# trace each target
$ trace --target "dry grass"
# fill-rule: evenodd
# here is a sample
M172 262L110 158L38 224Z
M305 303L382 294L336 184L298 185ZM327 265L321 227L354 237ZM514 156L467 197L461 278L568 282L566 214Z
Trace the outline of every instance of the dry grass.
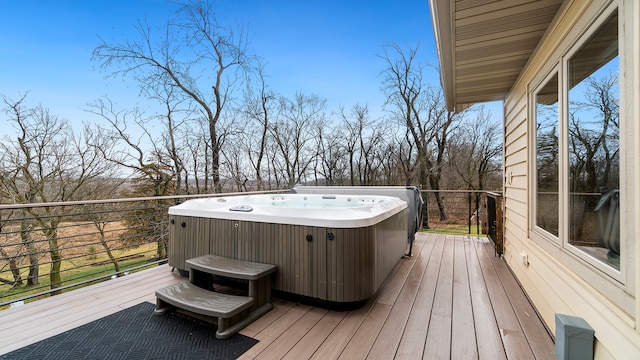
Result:
M59 224L57 235L58 246L64 259L61 264L61 270L63 281L75 278L84 278L108 274L115 272L115 266L109 257L101 239L118 262L122 269L147 262L156 254L156 243L132 246L121 240L120 236L127 230L124 222L113 222L105 225L102 238L101 232L92 222L64 222ZM3 281L0 285L0 302L24 296L28 294L47 290L49 283L49 273L51 269L50 245L43 231L37 229L28 233L32 241L34 252L38 259L40 286L32 286L33 290L24 285L28 275L30 262L27 247L22 241L19 226L11 227L4 226L0 235L0 244L2 251L0 262L0 277ZM14 260L19 270L24 284L17 286L10 283L14 280L10 264L10 259Z

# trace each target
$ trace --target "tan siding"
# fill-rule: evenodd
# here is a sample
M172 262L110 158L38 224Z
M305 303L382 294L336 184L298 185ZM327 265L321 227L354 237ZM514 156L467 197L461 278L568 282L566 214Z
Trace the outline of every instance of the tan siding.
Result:
M506 184L511 187L525 188L525 186L519 183L517 177L521 177L526 179L526 176L528 172L527 166L527 162L521 161L522 162L509 161L509 170L513 175L513 180L511 180L511 184ZM514 160L512 156L509 160ZM509 181L509 179L506 180Z
M511 160L513 164L518 163L527 162L527 148L528 140L526 134L522 133L517 137L512 137L508 143L505 143L505 152ZM507 166L511 165L507 162Z
M527 105L526 98L519 98L508 98L505 101L505 135L508 141L511 138L519 136L519 134L514 134L514 131L518 130L521 131L526 131L526 127L522 128L522 124L526 123L527 117Z
M537 237L531 240L528 236L528 191L529 185L527 110L528 88L557 65L562 54L567 51L588 25L602 11L607 1L575 2L563 8L565 13L556 18L555 25L545 36L546 41L528 63L505 101L505 256L507 262L548 326L555 331L554 313L565 313L583 317L597 331L596 358L631 357L640 355L640 336L631 313L640 312L640 304L629 292L633 293L639 283L637 270L628 271L629 279L635 280L634 286L630 287L613 281L570 252L561 250L556 243ZM628 151L636 169L640 167L639 157L640 149L640 131L632 126L633 136L627 134L627 140L636 145L633 150ZM639 231L640 216L636 205L631 205L628 216L635 216L635 224L626 232L636 239ZM632 73L637 79L640 71L637 35L634 43L627 41L626 51L633 47L635 52L634 61L636 69ZM640 81L636 80L635 86L631 87L628 93L635 93L634 103L626 106L635 108L636 114L640 115L638 102ZM640 196L636 190L640 171L627 179L636 179L634 189L625 188L627 192L635 196L635 204L640 203ZM635 29L640 28L640 14L634 18L626 17L626 21L633 21ZM634 255L627 251L628 258L640 258L640 246L636 245ZM639 13L637 2L623 0L629 8L630 4ZM520 253L528 255L529 265L522 264ZM630 74L621 68L622 73Z
M511 220L513 223L522 224L526 224L527 206L526 202L522 201L512 198L510 198L508 203L505 203L505 217L512 217L516 216L519 218ZM520 228L526 229L526 227L521 224Z
M504 175L509 175L509 171L515 176L526 176L528 172L519 172L516 170L522 170L523 165L526 169L527 157L527 152L523 150L519 150L521 151L511 153L505 157L504 162L505 160L505 168L506 174ZM508 186L512 186L512 184L507 183ZM521 186L522 188L527 187L525 186Z

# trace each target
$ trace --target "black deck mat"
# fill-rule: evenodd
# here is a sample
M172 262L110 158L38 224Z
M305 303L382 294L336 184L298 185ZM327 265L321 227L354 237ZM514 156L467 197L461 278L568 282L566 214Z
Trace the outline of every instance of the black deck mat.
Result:
M161 316L153 316L154 305L145 302L41 341L6 354L0 355L0 359L161 359L236 359L259 341L239 334L224 340L218 340L215 336L215 326L197 320L176 312L172 312Z

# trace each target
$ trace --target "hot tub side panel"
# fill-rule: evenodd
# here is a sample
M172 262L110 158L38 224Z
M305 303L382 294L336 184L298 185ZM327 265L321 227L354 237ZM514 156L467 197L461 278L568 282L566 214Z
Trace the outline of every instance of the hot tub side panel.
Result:
M237 221L232 221L237 237L221 237L214 235L210 237L211 242L210 246L212 253L216 254L229 246L225 244L231 239L237 244L235 255L226 252L225 256L246 260L274 264L278 265L278 271L274 276L273 286L276 290L328 301L345 302L361 301L368 298L376 292L375 249L375 227L339 229L329 229L321 227Z
M187 216L171 215L170 218L169 235L168 252L168 261L169 265L180 270L186 270L185 260L210 253L209 243L208 238L210 237L211 221L212 219Z
M326 234L333 234L334 240L327 241L327 271L328 293L327 297L329 301L348 302L364 300L368 298L376 292L375 271L375 230L373 226L363 228L329 229Z
M383 221L375 226L375 234L377 250L376 251L376 289L379 288L404 254L407 248L407 222L408 210L406 209L401 212Z
M185 270L185 260L205 254L213 254L232 258L278 265L278 270L274 276L273 287L277 290L329 301L342 302L353 302L365 300L374 294L403 254L406 246L406 213L402 212L373 226L359 228L331 229L322 227L291 225L171 215L169 263L178 269Z

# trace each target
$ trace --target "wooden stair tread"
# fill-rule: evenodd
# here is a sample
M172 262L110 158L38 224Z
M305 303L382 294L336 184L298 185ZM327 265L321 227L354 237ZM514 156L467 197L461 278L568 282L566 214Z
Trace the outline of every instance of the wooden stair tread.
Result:
M276 265L238 260L210 254L186 260L186 264L187 268L204 272L216 275L245 280L257 280L276 271Z
M252 306L254 299L250 297L231 295L207 290L200 288L189 282L181 282L170 286L162 288L156 291L156 297L164 302L185 310L204 315L221 318L229 318Z

